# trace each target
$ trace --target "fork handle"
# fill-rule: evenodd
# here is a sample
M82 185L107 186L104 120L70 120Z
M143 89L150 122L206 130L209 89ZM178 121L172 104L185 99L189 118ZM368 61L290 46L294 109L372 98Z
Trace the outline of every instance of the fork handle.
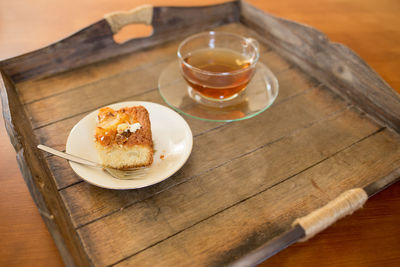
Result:
M74 162L91 166L96 167L102 167L100 164L84 159L81 158L70 154L59 151L44 145L39 144L37 147L42 150L54 155Z

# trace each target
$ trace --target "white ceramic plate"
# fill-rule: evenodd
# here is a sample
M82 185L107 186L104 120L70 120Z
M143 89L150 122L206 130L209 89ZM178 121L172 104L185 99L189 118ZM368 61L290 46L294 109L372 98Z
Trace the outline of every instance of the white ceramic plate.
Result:
M164 180L172 175L181 168L188 158L192 150L193 138L190 128L184 119L176 112L169 108L155 103L133 101L117 103L109 106L114 109L118 109L124 107L142 105L148 110L150 119L155 152L153 164L145 169L144 176L134 180L121 180L114 178L100 168L95 168L71 162L70 165L76 174L86 181L100 187L114 189L132 189L144 187L160 182ZM94 136L98 109L85 117L74 126L69 135L66 146L66 152L95 162L99 162L94 140Z

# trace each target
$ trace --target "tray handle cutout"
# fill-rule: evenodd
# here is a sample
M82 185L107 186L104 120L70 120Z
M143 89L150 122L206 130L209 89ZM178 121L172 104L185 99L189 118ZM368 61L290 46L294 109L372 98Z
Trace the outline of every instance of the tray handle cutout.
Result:
M111 29L114 34L118 33L124 26L132 24L142 24L151 25L152 21L153 13L153 5L142 5L129 11L119 11L110 13L105 15L104 17Z
M150 37L153 33L153 28L152 24L154 9L152 5L143 5L128 11L119 11L111 13L105 15L104 18L109 26L113 34L113 38L114 42L118 44L122 44L132 39Z

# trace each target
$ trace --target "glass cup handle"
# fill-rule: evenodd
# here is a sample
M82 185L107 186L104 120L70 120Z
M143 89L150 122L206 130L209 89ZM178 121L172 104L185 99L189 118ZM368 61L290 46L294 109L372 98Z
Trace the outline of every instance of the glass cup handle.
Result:
M253 45L256 49L258 53L259 50L259 44L257 40L253 38L248 37L250 38L245 38L246 46Z

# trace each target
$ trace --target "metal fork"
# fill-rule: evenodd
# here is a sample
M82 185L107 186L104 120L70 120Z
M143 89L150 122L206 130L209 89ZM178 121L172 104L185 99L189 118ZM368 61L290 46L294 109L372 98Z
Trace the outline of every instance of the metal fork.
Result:
M145 168L137 168L126 170L120 170L113 168L107 167L101 164L94 162L66 153L59 151L47 146L39 144L37 147L42 150L54 155L76 163L87 165L93 167L101 168L108 173L113 177L119 179L128 180L137 179L141 178L145 176Z

